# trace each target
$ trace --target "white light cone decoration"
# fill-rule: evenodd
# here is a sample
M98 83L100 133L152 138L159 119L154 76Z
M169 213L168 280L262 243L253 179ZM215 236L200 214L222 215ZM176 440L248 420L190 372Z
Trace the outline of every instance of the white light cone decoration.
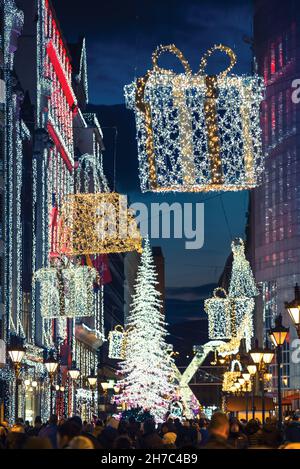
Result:
M251 339L253 335L253 313L255 304L254 297L259 293L256 287L254 277L249 263L245 257L245 250L243 240L237 237L231 244L233 255L232 271L228 293L227 295L225 290L219 288L215 290L213 298L205 300L205 310L208 314L209 328L209 338L213 340L218 339L229 339L229 342L223 344L219 349L219 353L223 355L238 353L241 338L246 338L246 349L249 350L251 346ZM223 299L217 296L218 291L223 291Z
M175 45L159 46L152 56L153 68L142 77L124 88L127 107L135 111L141 191L185 191L189 192L208 191L233 191L253 188L259 184L263 170L263 159L259 113L261 102L263 98L263 81L256 75L247 76L227 75L237 60L234 52L229 48L220 44L213 47L202 58L198 73L193 74L187 61ZM217 50L224 52L230 57L230 64L227 69L215 76L209 76L205 74L207 58ZM172 71L160 68L157 63L159 55L166 51L172 53L178 58L184 69L184 73L178 74Z
M132 303L130 311L128 325L132 328L128 334L125 360L119 366L120 373L125 377L117 384L121 386L121 394L117 397L118 402L125 403L127 408L135 408L139 407L150 412L157 421L162 421L169 408L170 403L175 396L174 373L172 365L173 361L168 352L168 347L165 339L167 335L166 325L161 310L161 296L156 287L158 283L156 271L149 242L147 239L143 250L135 284L135 292L132 298Z
M245 248L243 240L241 238L237 238L232 241L231 245L233 256L232 272L231 277L230 284L228 292L230 297L238 298L245 297L249 297L251 298L257 296L259 293L255 283L255 281L249 261L245 258Z

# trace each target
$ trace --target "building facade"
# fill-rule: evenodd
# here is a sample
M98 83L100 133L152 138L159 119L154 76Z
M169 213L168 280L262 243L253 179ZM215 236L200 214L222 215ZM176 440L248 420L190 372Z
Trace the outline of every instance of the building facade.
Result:
M250 208L250 251L254 273L261 293L256 305L255 332L261 343L266 343L267 332L273 326L276 315L282 313L284 325L290 326L290 332L283 353L283 387L286 395L300 388L300 364L293 363L292 352L295 345L296 333L295 329L290 323L287 313L284 308L284 302L294 298L294 284L300 281L300 158L299 137L300 105L292 101L293 80L299 78L300 34L300 17L298 1L287 2L258 0L254 3L254 51L258 74L263 76L266 88L265 98L262 104L262 115L261 119L263 144L266 157L265 168L265 178L261 186L251 193ZM276 368L272 365L273 379L273 390L277 385Z
M18 415L31 422L37 414L45 420L49 417L51 397L54 403L52 409L61 417L76 411L88 419L87 410L97 413L100 401L96 389L89 389L87 377L98 371L99 377L107 360L105 338L113 324L124 324L124 254L83 256L75 261L98 269L100 282L94 285L94 311L90 318L46 318L42 310L40 285L32 280L38 269L51 267L59 257L59 229L53 218L59 219L64 198L67 194L107 192L109 187L103 171L102 153L104 149L102 130L96 114L87 112L88 90L86 47L84 37L74 44L66 43L50 0L9 0L0 2L1 21L0 62L0 135L1 142L0 157L0 336L7 344L16 336L22 340L26 350L20 379L16 382L9 359L1 365L0 376L1 416L13 421L17 417L15 406L15 390L18 389ZM52 388L43 362L51 350L55 351L60 364ZM68 374L72 361L81 370L81 376L75 388Z

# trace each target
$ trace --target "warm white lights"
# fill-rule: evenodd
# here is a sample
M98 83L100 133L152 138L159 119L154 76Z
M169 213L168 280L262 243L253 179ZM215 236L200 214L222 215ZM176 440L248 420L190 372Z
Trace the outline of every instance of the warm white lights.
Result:
M222 288L218 288L214 290L213 298L205 300L205 310L208 314L209 328L209 338L214 340L219 339L230 339L230 341L221 345L219 352L222 355L237 353L239 348L240 340L245 337L247 350L250 348L253 331L252 317L254 308L254 301L253 297L258 294L250 264L245 257L243 241L238 237L231 244L233 255L232 271L228 293Z
M72 380L77 380L79 378L80 374L80 370L75 368L74 369L70 369L68 370L69 376L70 376Z
M102 193L85 193L69 194L64 200L62 209L61 248L67 246L68 255L79 255L112 253L136 251L141 252L141 236L133 214L128 208L127 203L127 198L115 192L106 192Z
M88 382L91 387L94 387L97 383L97 376L95 375L91 375L87 377Z
M135 110L141 187L142 191L184 191L237 190L254 188L258 183L263 169L263 157L261 145L261 133L259 115L260 104L263 98L263 82L257 75L247 76L226 75L237 60L234 53L229 47L221 45L214 46L202 59L199 73L192 74L189 64L181 52L173 45L159 46L152 56L153 70L148 71L145 76L125 87L125 98L127 107ZM207 76L205 71L207 59L217 48L229 56L231 62L229 68L216 76ZM184 68L184 73L177 74L172 71L160 68L157 64L158 56L165 51L175 54Z
M15 364L20 364L22 361L25 354L25 350L19 349L16 346L16 348L9 350L8 351L10 357L14 365Z
M53 318L94 316L94 282L96 282L98 275L96 270L88 266L82 266L70 264L65 266L63 262L58 262L53 266L39 269L35 274L34 278L40 283L40 293L41 315L48 318Z
M166 342L167 330L161 310L161 303L160 294L157 289L157 275L149 241L146 240L138 270L128 323L132 329L128 332L125 360L120 363L120 371L124 378L117 382L121 389L120 395L116 398L117 402L125 403L128 408L140 407L148 410L157 420L162 421L169 407L175 388L173 381L174 373L172 365L173 360L170 356Z

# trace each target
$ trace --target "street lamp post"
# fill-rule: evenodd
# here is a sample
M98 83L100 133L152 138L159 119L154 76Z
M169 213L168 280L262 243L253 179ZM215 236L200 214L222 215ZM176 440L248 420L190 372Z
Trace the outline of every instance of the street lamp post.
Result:
M248 421L249 407L249 387L251 376L249 372L243 372L242 375L245 381L246 391L245 390L246 396L246 421Z
M279 315L275 320L275 327L270 330L269 334L272 341L276 349L277 365L277 371L278 385L277 389L278 397L278 425L280 431L282 427L282 418L283 420L282 411L282 406L281 383L281 368L282 348L289 330L289 328L284 327L282 324L282 315Z
M255 382L255 377L257 370L257 368L255 364L251 364L247 366L247 369L250 375L251 382L252 388L252 419L255 419Z
M53 351L51 351L48 358L44 361L44 363L48 372L50 380L50 416L51 416L53 409L53 379L58 367L58 362L54 357Z
M94 411L95 409L95 390L97 383L97 375L95 375L95 372L93 368L91 371L91 373L87 378L89 384L92 391L92 404Z
M8 353L13 364L15 375L15 420L19 419L18 418L18 406L19 400L18 393L19 379L19 375L21 367L21 363L24 357L25 354L25 350L22 343L17 343L15 344L11 344L8 348Z
M80 371L76 366L76 364L73 360L71 367L68 371L68 373L71 379L73 387L73 412L75 416L77 411L76 406L76 382L80 375Z
M294 326L295 326L297 333L299 339L300 337L300 289L297 283L296 282L295 289L295 298L291 302L287 302L285 303L285 307L287 310Z
M256 340L255 348L250 351L250 355L254 363L257 367L257 371L259 372L259 377L261 382L262 412L262 423L265 424L265 383L264 376L267 370L267 366L272 362L274 356L274 352L268 348L258 348L258 343Z

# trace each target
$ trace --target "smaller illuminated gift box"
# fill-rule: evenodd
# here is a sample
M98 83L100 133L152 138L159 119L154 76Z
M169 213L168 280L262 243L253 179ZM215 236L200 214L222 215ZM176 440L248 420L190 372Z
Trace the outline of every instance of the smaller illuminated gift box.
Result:
M34 280L38 282L40 286L40 302L41 316L47 318L77 317L90 316L94 316L94 283L98 277L97 270L88 266L76 266L62 267L57 265L39 269L34 275Z
M209 299L205 300L204 308L208 315L209 331L209 340L218 340L231 339L235 337L241 338L245 337L249 338L252 334L252 314L254 307L254 299L246 297L234 298L229 297L223 288L216 288L213 293L213 297ZM221 293L224 296L220 296Z
M117 325L112 332L111 330L108 337L109 341L109 352L108 354L110 359L124 359L125 357L126 345L126 332L122 326L121 325Z
M234 359L236 360L232 360L230 366L230 370L225 372L223 376L222 391L225 392L230 393L234 393L238 390L234 387L234 384L238 379L242 377L242 373L243 369L241 364L238 360ZM248 391L249 393L252 389L252 384L250 380L246 381L243 383L239 389L240 392Z
M229 48L220 44L213 47L203 56L198 73L193 74L187 61L175 45L159 46L152 55L153 69L129 85L124 90L127 107L135 111L141 191L184 191L188 192L211 191L234 191L256 187L260 181L263 170L263 160L259 112L263 94L263 82L257 75L245 76L227 75L237 60L234 52ZM207 58L217 50L224 52L230 57L230 64L227 69L217 75L206 75ZM170 70L160 68L157 63L159 55L165 51L175 54L183 66L184 73L178 74Z

